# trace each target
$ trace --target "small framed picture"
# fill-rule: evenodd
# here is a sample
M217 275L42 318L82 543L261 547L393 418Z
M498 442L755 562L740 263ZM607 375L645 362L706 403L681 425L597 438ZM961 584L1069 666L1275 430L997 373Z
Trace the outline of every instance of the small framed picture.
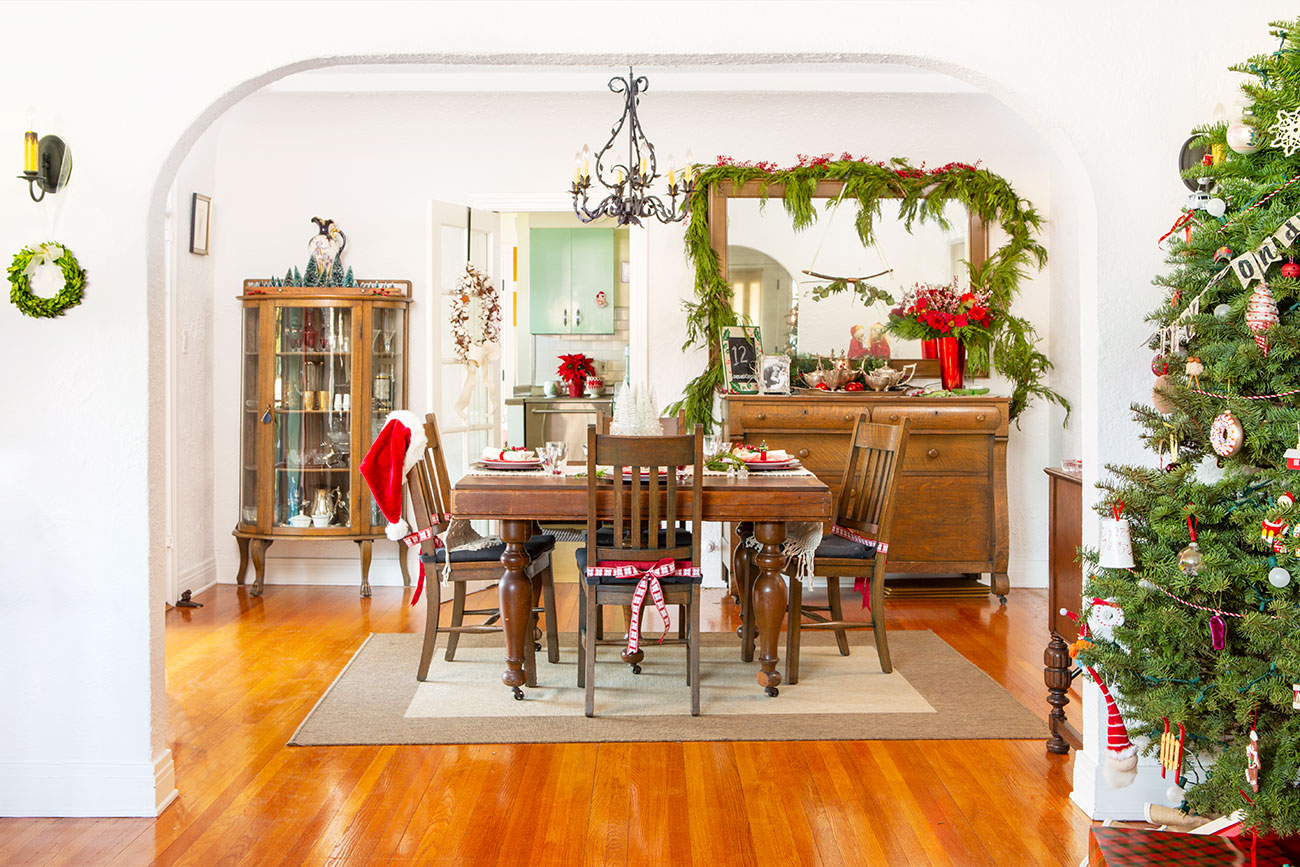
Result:
M723 357L725 383L727 392L733 394L756 394L760 393L759 370L761 339L759 326L730 325L722 328L720 349Z
M190 252L197 255L209 255L211 198L194 192L192 199Z
M760 385L761 394L790 394L790 356L783 355L762 355Z

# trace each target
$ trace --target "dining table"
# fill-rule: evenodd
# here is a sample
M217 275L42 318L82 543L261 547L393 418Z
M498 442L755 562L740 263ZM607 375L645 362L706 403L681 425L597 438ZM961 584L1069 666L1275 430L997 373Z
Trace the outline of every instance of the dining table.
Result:
M530 637L534 591L526 570L530 561L523 544L530 538L536 521L586 522L589 506L586 473L499 472L478 474L472 470L453 485L450 510L459 518L500 521L504 550L500 558L503 572L498 591L506 649L503 683L514 691L515 698L523 698L525 642ZM787 605L787 588L781 574L786 564L780 548L787 536L787 522L826 522L832 518L832 491L813 474L751 472L746 475L706 474L702 483L702 520L712 522L752 522L759 549L754 559L758 569L750 601L758 634L758 684L773 697L782 678L777 669L780 631ZM614 518L613 484L609 484L608 496L598 490L596 501L599 521ZM693 493L689 487L677 489L677 514L691 514Z

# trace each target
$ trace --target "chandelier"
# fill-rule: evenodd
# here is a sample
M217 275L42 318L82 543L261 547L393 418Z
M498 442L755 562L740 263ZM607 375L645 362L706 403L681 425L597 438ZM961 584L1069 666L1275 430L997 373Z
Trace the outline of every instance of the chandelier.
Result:
M588 191L592 185L590 148L586 144L575 157L574 180L571 188L575 213L585 223L601 217L614 217L620 226L630 224L641 225L641 219L653 216L665 224L680 221L689 213L691 192L695 188L690 150L686 152L684 169L679 177L671 153L667 161L667 190L669 205L651 192L653 183L660 178L654 147L646 137L637 116L638 95L649 88L646 76L635 77L630 67L627 78L614 77L607 83L611 92L624 94L624 113L613 126L609 139L595 157L595 177L602 187L611 191L594 208L588 207ZM626 162L606 163L618 158L618 152L611 152L616 140L626 127L628 135ZM679 211L677 200L679 194L683 197Z

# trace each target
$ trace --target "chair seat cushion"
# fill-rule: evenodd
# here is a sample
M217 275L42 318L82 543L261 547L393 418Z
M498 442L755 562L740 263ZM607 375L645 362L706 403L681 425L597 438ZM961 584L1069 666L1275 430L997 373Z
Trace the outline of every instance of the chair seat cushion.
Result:
M589 585L631 585L636 583L637 578L621 578L609 576L596 576L587 574L587 548L583 546L576 549L575 556L579 571L585 583ZM698 584L702 582L702 576L690 576L673 574L659 578L662 585L675 585ZM648 561L644 566L649 567L656 561ZM601 536L598 532L598 541Z
M854 541L831 534L824 534L815 552L815 558L838 559L853 559L870 560L874 559L875 551L875 546L864 546Z
M458 550L450 552L452 563L485 562L499 560L505 549L504 543L499 543L474 550ZM535 559L541 555L554 550L556 539L552 534L536 534L525 543L525 549L531 559ZM441 548L436 550L434 556L420 555L420 561L426 563L444 563L447 550Z

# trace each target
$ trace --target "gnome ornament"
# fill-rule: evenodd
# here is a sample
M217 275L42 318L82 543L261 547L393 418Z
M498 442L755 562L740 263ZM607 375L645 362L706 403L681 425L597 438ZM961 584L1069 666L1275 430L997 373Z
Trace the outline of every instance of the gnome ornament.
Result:
M1268 353L1267 331L1279 322L1279 317L1277 304L1267 284L1261 282L1251 295L1247 305L1245 321L1266 358Z
M400 541L412 531L402 516L403 502L403 487L407 474L423 457L427 444L423 421L413 413L405 410L396 410L389 414L384 425L361 464L360 472L370 488L376 504L387 520L386 535L391 540Z
M1108 717L1106 749L1102 772L1106 781L1111 788L1122 788L1131 784L1136 777L1137 759L1137 750L1130 739L1117 705L1104 682L1091 667L1087 665L1086 670L1098 687L1106 704Z

